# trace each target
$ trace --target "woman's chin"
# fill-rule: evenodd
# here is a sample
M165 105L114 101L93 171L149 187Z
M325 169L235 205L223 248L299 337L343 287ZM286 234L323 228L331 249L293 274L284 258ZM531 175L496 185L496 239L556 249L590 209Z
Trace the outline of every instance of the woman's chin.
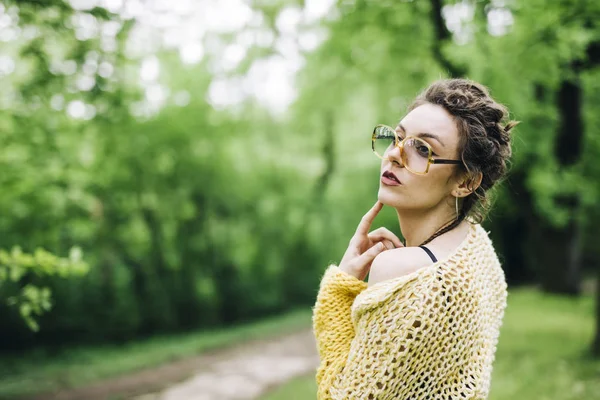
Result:
M390 193L389 189L385 187L380 187L378 193L378 200L385 205L391 205L397 203L399 199L398 200L398 195L394 193Z

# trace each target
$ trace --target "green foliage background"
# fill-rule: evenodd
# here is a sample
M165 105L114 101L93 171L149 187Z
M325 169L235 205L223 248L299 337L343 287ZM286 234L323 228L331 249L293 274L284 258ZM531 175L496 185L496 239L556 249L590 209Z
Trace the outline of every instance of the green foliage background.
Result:
M300 30L324 32L327 38L316 50L302 53L305 62L296 80L298 97L285 114L275 116L251 98L231 109L214 108L206 99L214 74L210 55L195 65L182 64L174 51L163 49L156 54L161 64L160 82L172 93L188 91L189 103L178 106L172 95L158 112L141 116L131 110L145 95L137 77L141 59L129 53L127 42L137 22L99 7L75 11L68 2L55 1L5 1L1 9L15 21L22 35L2 44L2 53L11 57L17 65L11 74L0 75L0 210L0 247L8 251L18 246L28 255L40 248L58 256L48 266L36 261L11 280L0 268L0 341L7 350L39 344L64 344L83 341L121 341L155 333L225 325L312 303L326 263L338 261L359 218L376 199L379 163L369 150L371 126L398 120L417 93L435 79L458 73L490 86L493 95L511 109L513 118L523 121L514 132L514 155L509 179L495 192L496 206L485 226L490 228L511 284L543 280L547 261L540 252L563 241L561 234L578 232L577 241L559 248L564 252L576 249L584 275L597 268L599 255L594 232L600 218L596 205L600 192L600 142L599 91L600 3L590 0L474 1L337 1L330 17L301 25ZM564 116L559 102L565 81L579 87L582 130L558 137ZM117 22L113 47L105 48L102 35L81 40L70 20L84 14L99 24ZM257 1L250 3L254 11L263 15L263 27L278 37L277 16L288 7L303 8L303 1ZM435 13L461 3L471 7L473 17L462 24L462 38L436 23ZM13 299L27 299L27 288L36 288L33 304L42 316L36 320L41 329L33 332ZM243 76L256 60L278 54L278 48L256 44L230 76ZM487 19L494 11L509 13L514 19L503 35L489 34ZM76 99L95 111L83 119L71 118L64 108ZM376 222L399 233L395 213L386 209ZM95 80L90 90L77 89L76 80L85 74ZM553 281L561 281L567 265L557 262ZM21 268L23 262L0 260L3 268ZM566 148L574 159L567 162L561 159ZM101 72L102 62L110 65L112 73ZM219 39L231 43L235 38L224 33Z

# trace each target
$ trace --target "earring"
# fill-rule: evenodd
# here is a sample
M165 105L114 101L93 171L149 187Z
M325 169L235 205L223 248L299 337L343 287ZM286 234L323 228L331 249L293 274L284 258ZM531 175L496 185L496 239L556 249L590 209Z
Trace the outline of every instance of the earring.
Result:
M458 221L459 216L458 201L458 197L455 197L456 211L456 217Z

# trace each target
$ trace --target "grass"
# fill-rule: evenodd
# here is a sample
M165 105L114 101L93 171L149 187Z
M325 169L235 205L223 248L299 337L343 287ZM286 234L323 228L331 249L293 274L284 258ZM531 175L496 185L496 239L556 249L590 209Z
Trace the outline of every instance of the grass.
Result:
M19 357L0 358L0 399L12 398L51 391L62 388L78 387L105 379L163 364L167 362L192 356L216 348L233 345L248 340L274 336L295 331L299 328L303 329L310 325L310 308L253 323L220 330L198 332L174 335L167 335L121 345L108 345L71 348L51 357L43 351L33 351Z
M290 381L284 385L276 389L265 396L260 400L307 400L309 399L314 400L316 397L317 388L315 378L315 374L313 373L296 378Z
M594 304L592 296L571 299L558 296L545 295L533 290L520 290L509 293L509 304L501 334L494 371L490 400L497 400L523 398L546 400L600 400L600 361L591 359L587 356L593 336L594 320Z
M495 361L489 400L533 399L538 400L600 400L600 360L592 360L586 355L593 337L594 315L594 302L591 294L578 298L567 298L543 294L535 290L522 288L510 291ZM261 400L306 400L315 398L316 388L313 373L294 380L271 392Z

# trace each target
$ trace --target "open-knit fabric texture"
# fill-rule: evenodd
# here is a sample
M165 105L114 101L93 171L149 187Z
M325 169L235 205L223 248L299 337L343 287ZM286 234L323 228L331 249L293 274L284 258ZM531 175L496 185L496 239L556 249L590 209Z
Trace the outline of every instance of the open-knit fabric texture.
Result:
M440 400L486 399L490 390L492 367L507 299L507 286L504 273L487 232L478 224L471 224L468 234L462 242L447 258L402 276L370 285L342 271L334 264L330 265L323 275L313 312L313 329L320 358L316 376L319 400L365 399Z

